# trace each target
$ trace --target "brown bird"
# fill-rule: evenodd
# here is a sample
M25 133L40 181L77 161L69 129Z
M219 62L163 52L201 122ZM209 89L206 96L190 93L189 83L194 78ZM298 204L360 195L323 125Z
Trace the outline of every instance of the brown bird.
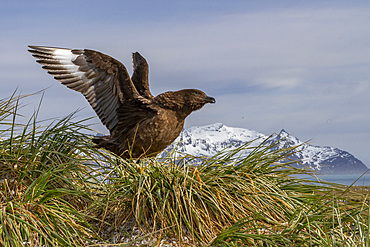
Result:
M33 55L48 73L67 87L83 94L97 114L101 121L110 132L109 136L98 137L93 139L95 147L109 150L124 158L137 158L153 156L159 153L175 140L182 130L185 118L192 112L201 108L207 103L215 103L215 99L196 89L186 89L173 92L166 92L153 97L149 89L149 82L148 78L149 66L145 59L137 52L133 53L133 74L131 78L123 64L111 57L97 51L86 49L82 50L37 46L29 46Z

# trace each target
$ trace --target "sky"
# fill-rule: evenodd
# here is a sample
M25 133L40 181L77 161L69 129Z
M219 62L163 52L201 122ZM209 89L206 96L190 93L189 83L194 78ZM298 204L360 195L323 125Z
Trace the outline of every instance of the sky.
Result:
M82 95L61 85L43 70L27 50L27 45L40 45L71 48L89 48L108 54L125 64L128 71L132 73L131 52L139 51L148 61L150 68L150 88L153 95L185 88L197 88L216 98L216 104L206 106L199 111L193 113L186 119L185 128L223 122L227 126L251 129L268 135L284 129L291 134L314 145L336 147L349 152L370 167L370 1L241 1L194 0L182 1L36 1L2 1L0 8L0 83L1 87L0 98L9 97L15 90L23 94L36 92L45 89L38 119L61 118L79 109L76 120L96 116ZM40 94L27 99L23 114L30 117L42 98ZM92 123L97 132L109 133L96 117Z

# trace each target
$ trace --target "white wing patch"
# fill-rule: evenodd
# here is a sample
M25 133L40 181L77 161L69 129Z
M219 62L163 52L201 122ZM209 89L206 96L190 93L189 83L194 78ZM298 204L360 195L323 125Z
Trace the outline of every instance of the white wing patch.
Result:
M54 61L55 60L59 60L57 61L61 64L55 65L51 65L50 68L54 67L57 72L59 68L63 68L66 72L71 74L74 76L79 77L84 80L82 81L87 81L85 75L84 77L84 72L80 71L79 66L78 66L73 63L79 55L73 54L71 49L64 49L58 48L60 49L54 49L52 52Z

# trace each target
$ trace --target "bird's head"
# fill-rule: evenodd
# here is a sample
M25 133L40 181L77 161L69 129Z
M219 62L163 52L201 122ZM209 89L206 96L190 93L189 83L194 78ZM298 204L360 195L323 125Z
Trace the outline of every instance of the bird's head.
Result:
M184 89L179 91L171 92L166 92L161 94L157 96L157 103L163 107L178 111L178 112L183 114L186 118L191 112L201 109L205 104L210 103L215 103L215 99L206 95L203 91L195 89Z
M212 97L207 96L203 91L195 89L185 89L176 92L174 93L178 94L179 98L183 98L184 103L184 107L186 107L192 110L193 111L198 110L203 107L206 103L215 103L215 99Z

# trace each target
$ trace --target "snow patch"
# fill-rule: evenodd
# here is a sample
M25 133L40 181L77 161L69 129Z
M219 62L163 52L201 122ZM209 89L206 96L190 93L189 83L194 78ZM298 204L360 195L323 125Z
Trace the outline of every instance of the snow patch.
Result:
M255 147L259 145L269 137L256 131L242 128L236 128L227 126L221 123L216 123L210 125L194 127L183 130L179 136L167 150L168 152L174 148L181 153L189 154L195 156L213 156L227 148L235 148L248 143L250 147ZM292 155L292 158L300 161L305 166L318 171L325 169L329 166L333 169L338 169L338 166L346 166L350 171L354 166L361 171L367 167L352 155L339 149L325 146L324 147L316 146L301 141L297 138L291 135L283 129L278 135L274 135L269 139L269 143L277 143L277 148L298 146L297 153ZM252 150L245 150L245 156Z

